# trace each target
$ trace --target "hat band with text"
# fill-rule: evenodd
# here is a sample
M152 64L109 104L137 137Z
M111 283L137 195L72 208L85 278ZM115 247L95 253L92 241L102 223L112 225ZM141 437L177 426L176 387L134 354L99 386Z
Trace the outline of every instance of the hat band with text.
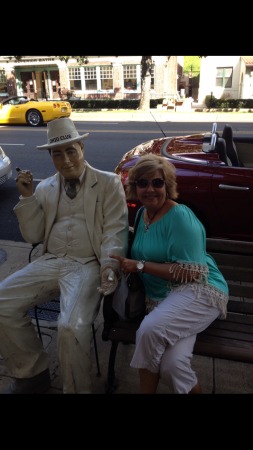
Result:
M65 135L59 136L52 138L49 139L49 144L51 144L57 142L63 141L66 140L73 139L77 136L73 136L72 138L71 134L67 134Z

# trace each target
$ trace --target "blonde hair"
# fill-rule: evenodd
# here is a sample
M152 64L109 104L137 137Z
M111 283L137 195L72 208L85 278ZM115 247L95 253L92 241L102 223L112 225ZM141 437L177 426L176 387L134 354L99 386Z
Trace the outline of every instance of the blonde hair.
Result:
M126 196L127 200L131 200L136 201L138 200L136 192L136 185L135 183L138 179L143 178L147 175L150 175L158 170L160 171L161 177L165 180L165 184L166 188L167 198L173 199L177 199L178 195L177 187L176 174L176 169L174 165L170 163L167 159L161 156L153 154L146 154L148 155L141 156L135 165L135 166L130 169L128 175L128 182L126 186Z

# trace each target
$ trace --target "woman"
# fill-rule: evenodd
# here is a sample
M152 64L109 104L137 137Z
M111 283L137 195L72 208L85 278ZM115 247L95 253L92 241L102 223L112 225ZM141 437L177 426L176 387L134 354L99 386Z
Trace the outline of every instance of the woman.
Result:
M140 393L151 394L156 392L160 377L167 383L171 382L175 393L201 393L201 388L191 364L193 350L197 334L204 330L217 318L225 318L228 298L228 286L212 257L206 253L206 236L204 227L188 206L175 202L178 196L175 167L161 156L149 154L142 157L130 171L126 193L128 198L143 203L144 209L137 230L131 253L132 259L111 255L119 261L124 272L139 272L145 286L147 298L147 313L136 334L136 348L130 366L139 369Z

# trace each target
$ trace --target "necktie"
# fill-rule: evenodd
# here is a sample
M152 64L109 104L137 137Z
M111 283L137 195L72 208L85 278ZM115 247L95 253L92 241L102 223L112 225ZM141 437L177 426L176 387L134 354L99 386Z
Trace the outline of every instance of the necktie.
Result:
M66 194L67 194L69 198L73 199L77 194L77 186L79 183L79 179L70 179L72 180L67 180L65 188Z

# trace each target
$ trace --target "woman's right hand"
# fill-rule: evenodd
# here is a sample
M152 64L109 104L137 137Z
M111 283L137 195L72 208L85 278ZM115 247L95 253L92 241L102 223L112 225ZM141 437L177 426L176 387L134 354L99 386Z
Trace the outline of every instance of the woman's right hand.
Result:
M24 197L28 197L33 195L33 177L32 173L28 170L21 170L21 169L17 167L16 169L17 173L16 183L19 193Z

